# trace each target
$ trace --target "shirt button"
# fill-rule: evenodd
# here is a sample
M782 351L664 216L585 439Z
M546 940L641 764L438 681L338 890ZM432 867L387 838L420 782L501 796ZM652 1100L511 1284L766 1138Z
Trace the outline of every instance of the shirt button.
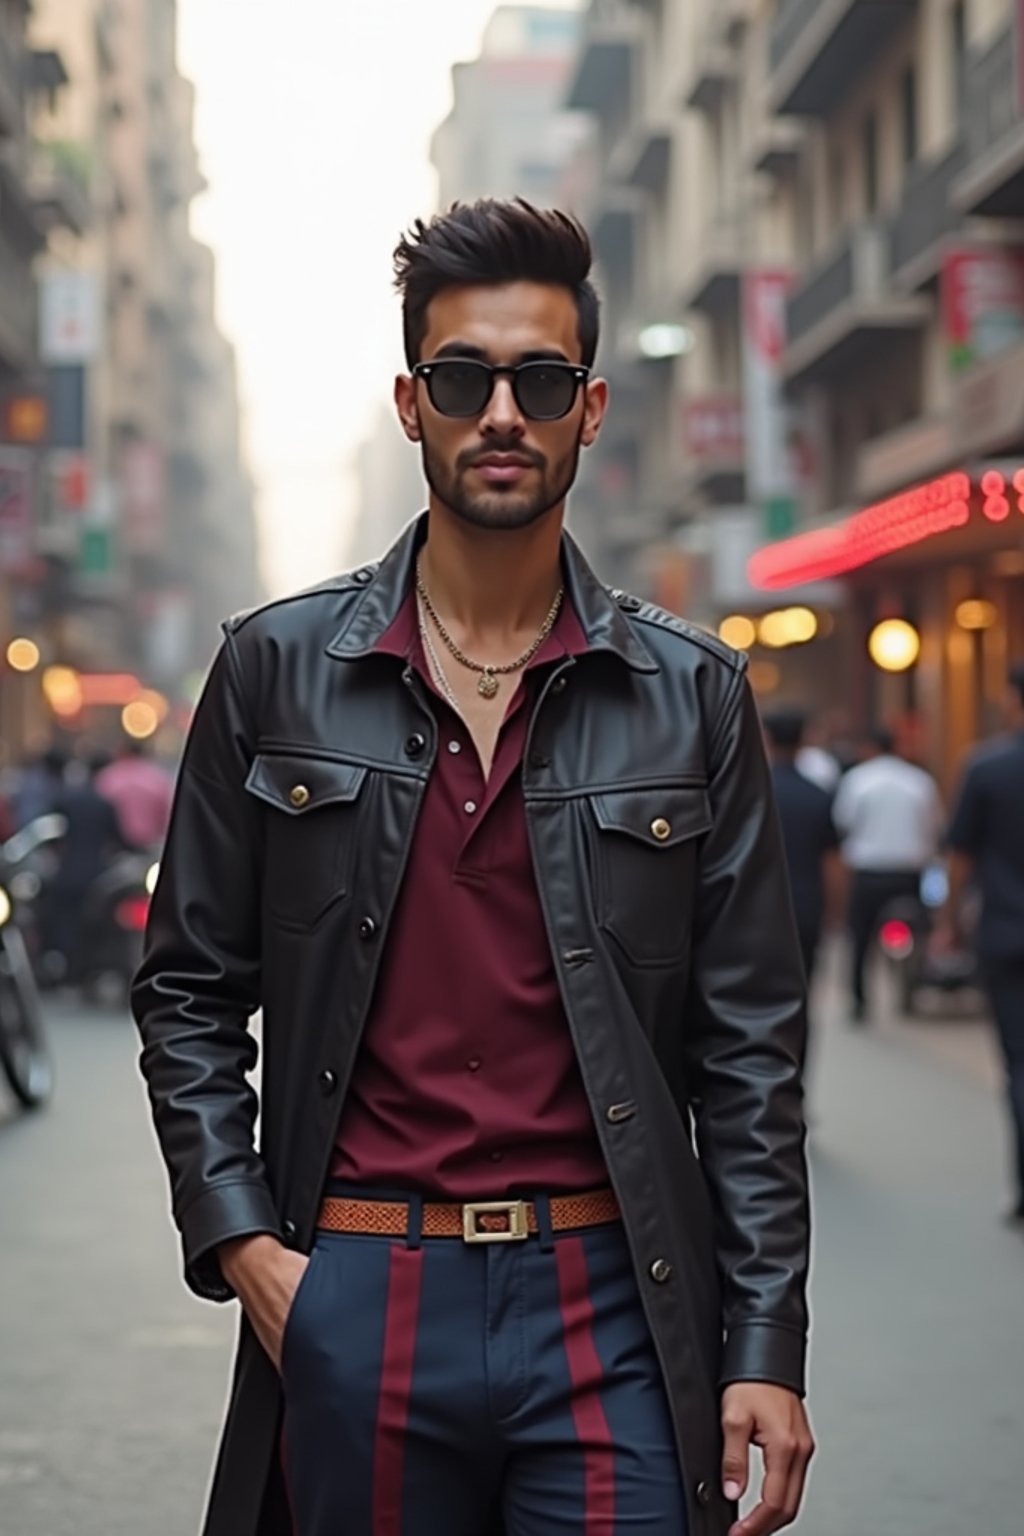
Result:
M364 941L369 941L375 936L377 929L376 924L372 918L364 916L359 925L358 931L360 939Z
M478 1072L482 1066L482 1062L480 1058L474 1057L467 1062L467 1067L470 1072Z
M453 755L459 755L462 749L460 742L453 740L448 743L448 752Z
M671 1277L673 1272L672 1267L665 1259L658 1259L651 1264L650 1271L651 1277L657 1284L665 1284Z
M464 809L467 815L471 815L475 814L477 810L477 806L476 802L470 800L465 802Z

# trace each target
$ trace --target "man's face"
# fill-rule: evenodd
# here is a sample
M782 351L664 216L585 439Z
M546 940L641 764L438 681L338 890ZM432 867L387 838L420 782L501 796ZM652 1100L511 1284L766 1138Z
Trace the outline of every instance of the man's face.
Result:
M425 475L433 495L463 521L475 527L493 530L521 530L561 506L576 477L580 450L597 439L607 400L606 385L597 379L579 387L568 415L552 421L531 420L516 403L510 375L495 375L493 391L477 417L448 417L433 406L425 380L401 376L396 383L396 403L406 436L421 443ZM444 289L430 304L420 362L459 358L510 366L527 361L581 362L576 305L570 290L553 285L520 282Z

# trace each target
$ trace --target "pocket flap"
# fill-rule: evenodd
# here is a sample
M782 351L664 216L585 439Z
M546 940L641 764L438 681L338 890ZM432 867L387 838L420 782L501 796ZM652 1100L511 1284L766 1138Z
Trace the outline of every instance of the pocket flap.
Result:
M256 755L246 781L246 787L251 793L293 816L300 815L336 803L350 802L356 799L367 772L365 767L320 757L274 753Z
M611 792L591 797L598 826L604 830L625 834L653 848L667 848L706 833L712 825L711 805L706 786L652 787Z

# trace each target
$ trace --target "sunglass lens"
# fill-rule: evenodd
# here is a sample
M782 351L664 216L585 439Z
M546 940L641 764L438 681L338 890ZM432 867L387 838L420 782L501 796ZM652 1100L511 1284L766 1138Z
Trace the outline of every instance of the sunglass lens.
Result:
M526 416L539 420L550 420L562 417L571 409L577 390L577 381L571 369L552 365L539 364L523 368L517 375L517 396L521 409Z
M450 360L434 364L428 379L431 399L439 413L454 417L468 417L478 415L483 409L490 393L491 377L487 367L471 361Z

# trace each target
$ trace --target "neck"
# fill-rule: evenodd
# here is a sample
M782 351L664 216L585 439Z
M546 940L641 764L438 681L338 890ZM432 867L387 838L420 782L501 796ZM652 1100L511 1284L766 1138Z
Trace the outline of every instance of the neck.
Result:
M527 528L514 530L485 530L469 525L431 497L427 540L420 558L425 584L438 611L468 634L497 639L540 627L561 582L560 553L564 508L556 508Z

